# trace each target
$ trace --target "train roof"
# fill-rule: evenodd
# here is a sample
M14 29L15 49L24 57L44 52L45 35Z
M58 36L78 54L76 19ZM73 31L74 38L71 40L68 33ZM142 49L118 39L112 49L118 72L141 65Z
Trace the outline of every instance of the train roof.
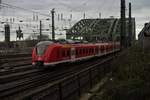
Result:
M60 43L56 43L52 41L42 41L36 44L38 45L35 46L49 45L53 46L57 46L68 47L66 48L74 46L75 47L79 47L83 46L82 47L90 46L94 47L93 46L101 45L105 45L110 43L76 43L78 44L71 43L67 44L69 43L62 43L64 44Z
M36 44L38 45L35 46L44 45L49 45L54 43L51 41L42 41Z

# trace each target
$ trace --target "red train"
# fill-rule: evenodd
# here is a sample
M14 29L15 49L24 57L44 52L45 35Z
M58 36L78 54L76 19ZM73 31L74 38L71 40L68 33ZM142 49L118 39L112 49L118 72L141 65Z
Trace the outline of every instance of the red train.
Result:
M112 53L116 51L120 50L120 44L118 42L112 43L99 43L91 44L93 43L88 43L68 44L54 43L50 41L43 41L38 43L33 50L32 55L32 65L38 65L40 66L45 65L43 66L49 65L53 65L61 63L69 62L80 61L78 60L88 59L97 56L108 55L106 54Z

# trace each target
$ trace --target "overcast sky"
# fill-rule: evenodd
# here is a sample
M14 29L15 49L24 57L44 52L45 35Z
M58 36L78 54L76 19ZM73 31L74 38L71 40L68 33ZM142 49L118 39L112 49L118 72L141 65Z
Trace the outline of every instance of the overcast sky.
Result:
M120 15L120 0L2 0L2 2L17 6L29 9L35 10L41 12L45 14L49 14L50 10L54 7L56 11L56 15L58 13L62 13L62 11L65 15L63 16L66 17L70 15L71 14L73 14L73 19L76 20L80 20L82 17L84 12L86 13L86 17L89 18L97 18L100 11L103 18L106 17L112 16L119 17ZM126 0L126 6L128 10L128 1L132 3L132 14L136 19L137 35L142 28L145 22L149 22L150 18L150 0ZM13 13L19 13L28 14L28 12L20 11L13 11ZM128 11L127 12L127 17L128 15Z

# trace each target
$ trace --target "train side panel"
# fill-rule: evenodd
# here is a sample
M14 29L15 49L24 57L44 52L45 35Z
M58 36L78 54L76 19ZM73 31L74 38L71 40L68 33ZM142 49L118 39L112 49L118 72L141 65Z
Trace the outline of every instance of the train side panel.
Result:
M119 43L113 42L115 43L105 43L89 44L55 44L55 43L48 46L43 54L43 55L38 56L36 53L36 48L33 49L32 56L32 64L34 64L39 61L41 61L45 64L43 65L54 65L60 63L76 61L86 59L92 58L92 57L105 55L111 53L120 49L120 43Z

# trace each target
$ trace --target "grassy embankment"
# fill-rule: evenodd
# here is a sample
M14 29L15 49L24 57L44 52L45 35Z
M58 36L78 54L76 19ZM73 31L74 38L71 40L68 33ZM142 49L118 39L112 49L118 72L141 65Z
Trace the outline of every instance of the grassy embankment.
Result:
M126 50L119 56L117 58L112 64L113 71L112 74L112 78L104 87L101 91L101 92L96 93L96 95L91 99L94 100L150 100L150 51L149 53L143 52L141 48L137 45L134 45L134 46Z

